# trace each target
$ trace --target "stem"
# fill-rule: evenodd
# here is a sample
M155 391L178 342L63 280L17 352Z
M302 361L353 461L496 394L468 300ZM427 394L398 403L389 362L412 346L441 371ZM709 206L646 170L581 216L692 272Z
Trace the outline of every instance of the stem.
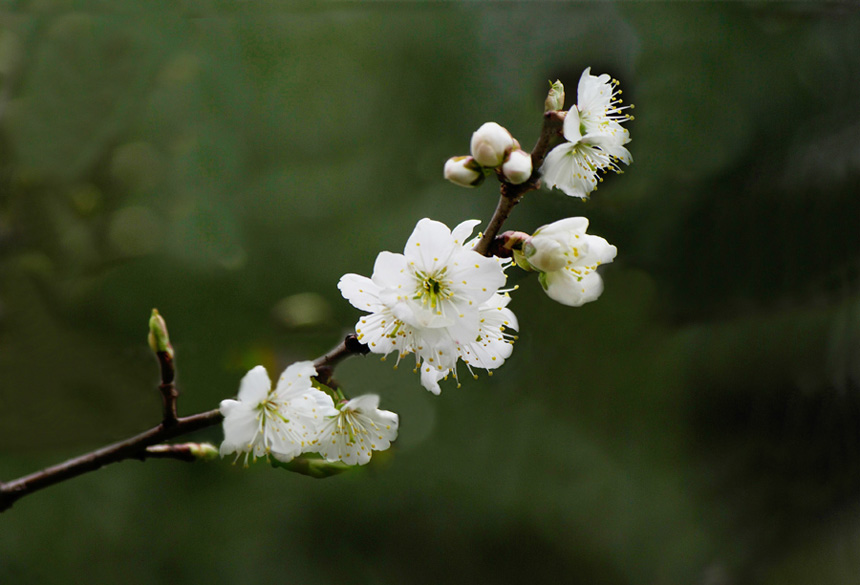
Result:
M158 386L162 396L162 409L163 415L162 424L166 427L175 425L177 421L177 402L179 393L174 383L175 375L175 369L172 356L166 351L158 351L156 354L160 365L161 373L161 384Z
M474 250L482 255L489 256L491 244L497 235L513 209L526 193L540 188L540 177L539 170L547 154L559 137L563 124L564 112L550 111L545 113L541 134L531 153L533 171L531 177L522 184L514 185L502 180L500 187L500 198L494 213Z

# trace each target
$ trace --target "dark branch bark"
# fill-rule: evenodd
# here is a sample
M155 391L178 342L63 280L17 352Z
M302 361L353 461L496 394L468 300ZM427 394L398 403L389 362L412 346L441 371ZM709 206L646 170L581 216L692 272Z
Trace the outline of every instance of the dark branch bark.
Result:
M333 372L335 367L343 360L354 355L366 355L370 350L368 346L360 342L355 334L351 334L345 337L343 342L315 361L314 366L317 371L316 379L321 383L327 386L331 386Z
M215 410L177 419L171 426L159 425L136 436L83 455L4 484L0 488L0 512L4 511L20 498L47 487L97 469L109 464L132 458L145 458L144 453L149 446L220 423L223 418L219 410Z
M158 351L156 354L160 365L161 375L161 383L159 386L162 398L162 412L163 414L162 423L166 428L177 423L177 402L179 393L174 383L175 375L175 370L172 356L166 351Z

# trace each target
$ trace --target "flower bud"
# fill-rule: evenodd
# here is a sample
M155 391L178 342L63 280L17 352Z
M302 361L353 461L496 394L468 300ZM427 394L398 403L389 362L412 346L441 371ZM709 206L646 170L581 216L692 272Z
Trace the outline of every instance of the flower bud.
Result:
M545 112L554 111L559 111L564 109L564 104L565 96L563 84L558 80L554 82L550 82L551 87L545 101Z
M471 154L481 166L493 168L498 167L504 160L506 152L513 149L515 140L507 130L495 122L489 122L484 124L472 135L470 147Z
M510 152L509 156L502 166L502 172L509 183L516 185L521 184L528 180L532 174L532 164L531 155L522 150L517 149Z
M484 175L479 164L470 156L459 156L450 158L445 164L444 169L444 178L462 187L475 187L484 181Z

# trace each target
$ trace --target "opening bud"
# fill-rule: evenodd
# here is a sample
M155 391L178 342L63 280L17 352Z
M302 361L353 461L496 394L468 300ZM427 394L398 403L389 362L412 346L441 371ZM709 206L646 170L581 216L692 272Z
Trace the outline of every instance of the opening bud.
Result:
M473 157L481 166L493 168L500 166L503 162L508 151L515 147L515 142L512 136L505 128L494 122L487 122L474 132L471 139L470 150Z
M554 111L559 111L564 109L565 92L563 84L558 79L554 82L550 82L550 86L551 86L545 101L545 112Z
M517 149L510 152L509 156L502 166L501 170L508 182L515 185L521 184L528 180L532 174L532 164L531 155L522 150Z
M485 177L480 165L470 156L458 156L450 158L445 164L444 169L444 178L459 186L466 187L475 187L482 183Z
M524 244L523 249L523 253L529 265L535 269L542 272L553 272L562 269L567 263L566 251L568 251L566 246L559 242L553 239L540 237L536 235Z

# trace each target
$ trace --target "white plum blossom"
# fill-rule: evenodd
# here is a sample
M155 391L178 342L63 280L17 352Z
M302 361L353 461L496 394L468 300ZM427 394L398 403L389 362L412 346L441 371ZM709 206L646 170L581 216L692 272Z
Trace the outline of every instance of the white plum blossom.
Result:
M478 331L463 328L460 324L447 328L441 328L425 331L422 347L416 350L416 355L422 359L420 370L422 385L436 395L441 393L439 382L451 374L457 377L457 361L461 359L472 375L477 378L473 368L481 368L489 371L500 367L512 353L514 336L506 332L506 329L518 330L517 318L507 306L511 297L506 293L497 293L479 307Z
M567 306L579 306L597 299L603 291L603 282L596 270L599 265L614 261L618 249L603 238L587 234L588 220L582 216L560 220L540 228L534 234L523 246L524 264L541 272L539 280L549 297Z
M462 358L468 367L498 367L510 353L510 342L503 332L503 327L516 327L516 321L509 309L503 308L504 319L486 321L485 314L488 309L496 309L501 302L496 298L505 282L504 265L495 258L488 258L472 250L472 242L467 242L478 220L465 221L450 231L443 223L424 218L418 222L402 254L382 252L378 255L371 278L353 274L344 275L338 285L344 297L355 307L369 313L359 319L355 329L359 340L369 346L371 352L385 355L397 351L398 361L407 354L414 353L421 371L421 382L430 392L440 393L439 381L451 372L456 376L457 361ZM505 339L503 349L495 342L479 349L474 346L484 340ZM484 354L495 350L495 360ZM490 322L496 327L495 331L486 330Z
M494 122L487 122L474 132L471 138L470 147L471 154L478 163L485 167L495 168L503 163L506 153L518 146L510 133L502 126Z
M608 75L592 76L589 68L584 71L578 87L578 101L566 114L563 124L563 134L566 141L552 149L547 155L541 169L544 182L549 188L556 187L568 195L584 198L597 187L597 183L601 181L600 173L609 171L622 172L619 163L631 164L632 155L623 145L630 142L629 132L619 124L631 117L620 112L627 107L622 107L615 88L617 82L611 81Z
M281 375L274 390L265 367L258 366L249 371L242 379L237 399L223 400L220 404L220 412L224 417L223 426L225 438L220 447L221 456L236 453L238 459L244 452L246 465L249 457L257 458L271 456L281 461L288 462L298 455L309 450L313 451L321 425L330 417L338 413L331 398L323 392L312 387L311 378L317 374L311 361L293 363Z
M621 106L622 101L618 96L622 93L620 89L616 89L619 82L610 78L606 73L598 76L591 75L589 67L584 70L578 85L577 100L576 108L579 113L580 123L583 129L581 134L602 133L612 135L622 145L630 141L628 130L624 128L619 124L633 118L622 111L633 106Z
M475 187L484 181L484 175L479 164L470 156L457 156L449 159L444 166L444 178L459 186L468 187Z
M327 420L320 430L318 437L318 451L327 461L338 461L350 465L364 465L370 460L372 451L380 451L388 449L397 436L399 423L398 415L392 412L378 409L380 398L376 395L364 395L352 399L341 406L338 412Z
M522 184L530 178L532 173L532 162L530 154L520 149L516 149L511 152L501 168L503 174L508 182L515 185Z

